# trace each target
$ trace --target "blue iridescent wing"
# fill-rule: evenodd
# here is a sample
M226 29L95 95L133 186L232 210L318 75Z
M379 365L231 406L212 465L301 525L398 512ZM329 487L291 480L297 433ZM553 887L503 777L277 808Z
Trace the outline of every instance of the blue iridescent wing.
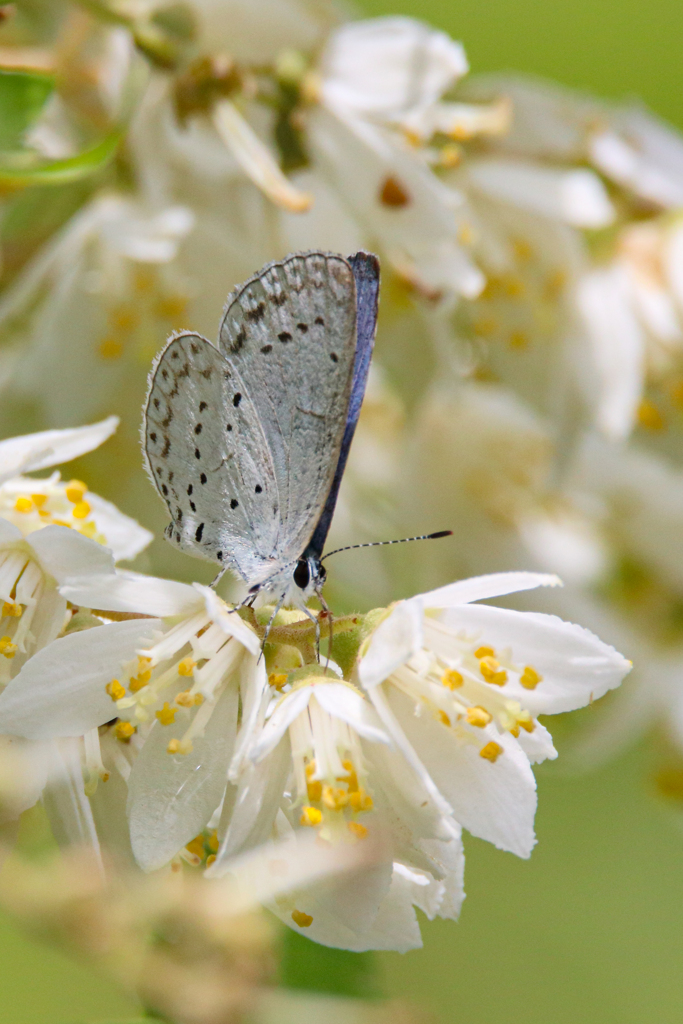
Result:
M375 255L361 251L347 258L354 275L356 287L356 348L351 391L345 427L336 469L328 496L316 527L305 551L304 557L320 558L332 520L343 475L363 402L374 343L377 319L379 292L379 260Z

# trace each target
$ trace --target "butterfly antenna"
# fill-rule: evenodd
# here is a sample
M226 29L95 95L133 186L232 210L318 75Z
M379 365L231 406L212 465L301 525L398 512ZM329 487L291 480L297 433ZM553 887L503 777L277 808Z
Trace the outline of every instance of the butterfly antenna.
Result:
M381 546L418 541L437 539L454 535L452 531L446 530L433 533L426 535L422 535L392 540L369 542L342 547L334 550L323 556L321 562L338 553L345 551L376 546Z

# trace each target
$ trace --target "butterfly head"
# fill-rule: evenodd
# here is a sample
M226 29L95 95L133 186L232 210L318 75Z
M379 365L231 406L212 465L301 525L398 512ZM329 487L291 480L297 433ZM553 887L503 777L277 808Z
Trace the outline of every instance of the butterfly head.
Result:
M319 558L302 556L297 562L293 574L293 582L301 592L304 600L316 593L319 593L326 579L326 571Z

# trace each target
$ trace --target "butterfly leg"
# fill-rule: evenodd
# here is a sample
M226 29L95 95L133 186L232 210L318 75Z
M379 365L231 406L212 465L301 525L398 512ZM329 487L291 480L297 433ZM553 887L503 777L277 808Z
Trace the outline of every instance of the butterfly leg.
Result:
M286 594L284 594L278 601L268 622L264 635L261 647L261 653L260 657L263 657L265 647L267 640L275 619L285 601Z
M322 607L322 613L324 614L328 624L328 649L326 661L325 672L327 672L331 658L333 633L332 635L333 621L333 616L328 605L319 589L316 593ZM317 624L317 637L319 638L320 634L319 615L316 620ZM318 661L319 659L319 648L318 650Z
M228 567L225 567L219 572L209 585L212 589L216 589L215 588L227 570Z

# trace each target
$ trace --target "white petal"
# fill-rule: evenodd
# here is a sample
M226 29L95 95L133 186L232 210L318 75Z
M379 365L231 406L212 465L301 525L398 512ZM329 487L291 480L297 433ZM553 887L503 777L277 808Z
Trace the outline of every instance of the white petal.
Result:
M550 218L555 218L577 227L590 228L604 227L614 221L615 211L598 176L586 169L570 170L549 168L521 161L496 158L479 160L468 164L468 175L474 186L488 195Z
M31 472L69 461L96 448L115 432L119 423L119 417L111 416L101 422L84 427L59 430L49 430L0 441L0 484L11 477L27 472Z
M553 744L550 732L537 721L531 734L522 729L516 740L532 764L540 763L547 759L557 759L558 753Z
M74 739L53 740L50 746L49 777L43 796L43 803L49 820L52 833L61 847L90 847L101 866L99 842L90 804L84 790L80 745L81 741Z
M240 618L236 611L230 611L216 594L214 589L195 582L194 587L203 597L207 611L213 621L219 625L227 635L236 638L253 656L261 653L261 641L254 631Z
M127 571L112 571L83 578L71 578L68 583L60 588L62 594L74 604L101 610L138 613L162 617L190 616L202 607L202 600L193 587L184 583L147 576Z
M7 519L0 517L0 546L4 546L22 541L23 537L21 530Z
M67 527L50 525L30 534L26 541L33 549L43 570L60 584L68 581L70 577L84 577L105 573L113 569L113 560L111 552L96 542Z
M339 28L331 37L321 60L321 71L323 76L322 93L325 102L366 115L389 117L407 113L410 109L427 107L449 89L456 80L467 72L468 65L463 48L444 33L433 29L424 23L407 17L384 17L353 22Z
M31 658L0 696L0 731L35 739L41 739L60 736L79 736L116 716L116 707L104 687L121 671L121 663L133 658L142 642L162 625L157 619L121 622L85 630L56 640Z
M632 666L621 654L583 627L546 614L514 611L490 606L467 605L452 611L444 611L441 617L451 628L481 635L482 641L498 650L510 648L512 660L522 669L528 664L544 678L534 689L527 689L510 679L502 690L504 696L518 701L535 716L569 711L581 707L619 685Z
M96 525L97 529L106 539L106 545L112 552L116 561L133 559L150 544L154 537L152 533L143 527L135 520L119 511L115 505L96 494L88 491L87 500L92 510L92 518Z
M418 596L425 609L448 608L544 586L562 586L562 581L555 575L518 571L491 574L458 581Z
M265 659L260 654L250 657L244 656L240 663L240 694L242 703L241 722L229 771L230 782L235 782L244 763L249 747L253 741L259 720L263 721L269 697Z
M352 691L349 687L342 684L328 683L314 685L314 691L313 695L321 707L331 715L340 719L348 724L362 737L372 742L389 744L390 740L386 733L381 727L379 718L373 707L359 694Z
M365 688L371 688L384 681L394 670L407 661L422 647L422 611L419 603L412 600L397 603L386 619L379 625L370 638L368 646L360 661L358 668L359 679Z
M533 822L536 806L536 784L528 760L509 735L501 735L491 727L481 730L481 743L470 744L460 739L455 732L427 715L416 718L412 704L403 694L393 690L389 699L391 707L404 731L440 791L452 807L454 817L471 833L521 857L529 857L534 844ZM493 740L504 749L494 764L480 756L480 749Z
M188 725L187 717L179 712L174 724L166 726L155 724L133 766L129 781L129 812L132 846L138 864L146 871L158 869L170 861L183 846L200 833L219 804L227 782L227 770L235 738L238 706L238 696L236 687L226 686L219 698L203 734L193 739L193 750L187 754L169 754L166 747L172 738L181 738Z
M270 718L262 729L260 737L254 744L250 752L251 759L256 763L273 751L295 718L306 708L313 693L313 689L307 685L292 692L283 698L274 710Z

